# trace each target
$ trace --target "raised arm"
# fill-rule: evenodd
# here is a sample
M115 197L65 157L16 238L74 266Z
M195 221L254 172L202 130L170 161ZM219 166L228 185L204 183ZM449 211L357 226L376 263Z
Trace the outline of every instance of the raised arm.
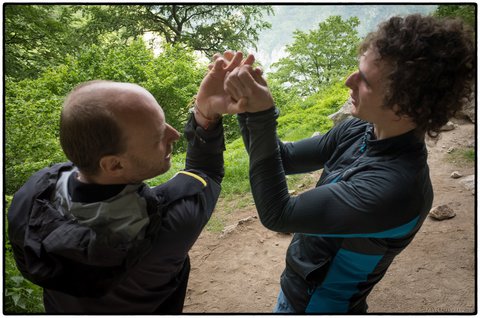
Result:
M271 230L285 232L298 232L325 235L362 237L366 235L392 235L388 230L409 222L413 217L408 213L394 213L398 207L397 201L407 197L407 193L400 193L395 185L399 182L412 182L412 180L403 180L401 173L391 173L391 168L378 164L373 171L359 172L356 176L344 181L336 178L298 196L289 195L282 156L276 132L278 111L271 103L271 96L265 82L257 81L250 67L240 67L248 71L249 76L239 71L238 78L242 86L227 78L226 86L234 85L236 90L228 89L238 98L247 96L248 100L246 108L248 111L238 116L242 134L250 160L250 180L252 192L260 219L265 226ZM349 122L333 129L326 135L311 139L309 143L316 143L320 162L328 160L339 146L347 140L346 136L356 128L356 122ZM388 170L388 179L384 172ZM399 234L405 234L409 228ZM401 217L392 218L393 214Z

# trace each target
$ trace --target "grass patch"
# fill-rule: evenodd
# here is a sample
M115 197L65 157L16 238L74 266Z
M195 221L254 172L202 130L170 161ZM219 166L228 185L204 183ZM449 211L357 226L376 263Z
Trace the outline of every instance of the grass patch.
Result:
M206 226L206 230L213 233L218 233L222 232L225 227L225 222L224 218L221 213L219 213L218 209L215 209L215 210L211 217Z
M446 160L451 163L463 165L465 165L468 167L473 166L475 162L476 156L475 149L473 148L455 148L449 153L447 153Z

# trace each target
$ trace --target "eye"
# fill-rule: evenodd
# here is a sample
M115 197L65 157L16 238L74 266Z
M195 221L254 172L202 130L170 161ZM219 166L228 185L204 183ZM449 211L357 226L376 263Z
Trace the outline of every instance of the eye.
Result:
M362 82L363 82L369 87L371 87L365 75L362 71L359 70L359 77L360 77Z

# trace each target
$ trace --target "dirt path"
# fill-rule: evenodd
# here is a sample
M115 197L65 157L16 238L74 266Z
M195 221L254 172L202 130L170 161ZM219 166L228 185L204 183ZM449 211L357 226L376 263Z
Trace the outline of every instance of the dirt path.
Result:
M460 148L471 145L475 135L474 124L459 123L456 129L443 133L436 144L429 144L429 161L435 194L434 205L448 204L457 213L454 218L438 222L428 217L411 245L397 257L384 278L374 289L369 297L369 313L472 313L475 309L475 229L474 204L475 196L460 183L461 179L455 180L449 176L454 171L459 171L463 176L474 175L474 165L454 163L444 160L450 147ZM229 216L227 224L233 225L222 234L204 231L190 253L192 266L184 313L271 313L279 290L279 278L285 264L285 252L292 236L270 231L264 228L258 219L254 206L249 206Z

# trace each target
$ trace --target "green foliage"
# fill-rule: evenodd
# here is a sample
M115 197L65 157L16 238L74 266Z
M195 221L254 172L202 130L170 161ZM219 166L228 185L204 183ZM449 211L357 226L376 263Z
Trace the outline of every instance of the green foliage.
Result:
M238 139L226 145L226 151L224 155L225 165L225 177L222 183L222 196L226 196L226 197L245 193L250 191L249 177L249 159L244 146L242 138L238 138Z
M13 194L26 180L33 172L58 161L64 161L64 157L60 149L58 138L58 122L62 98L48 90L48 81L34 80L25 80L18 83L6 82L5 111L5 165L6 193Z
M194 95L197 93L199 85L205 73L206 66L199 65L192 51L176 46L166 45L164 51L155 59L145 65L145 80L136 82L151 92L163 109L168 123L182 133L188 117L188 107ZM186 147L185 139L181 139L176 146L177 151L185 151Z
M439 4L434 14L435 16L444 17L458 17L463 20L463 21L474 29L475 29L476 8L476 4L464 4L460 5L452 4Z
M146 31L160 37L165 43L182 45L205 53L209 55L229 49L241 50L256 46L259 32L271 26L263 20L264 15L272 13L271 6L232 5L192 5L170 4L166 5L150 4L140 5L89 5L84 7L84 13L88 20L84 32L94 37L104 33L116 30L125 38L142 36Z
M264 15L272 14L271 6L227 5L99 5L5 4L5 75L13 80L32 79L42 75L47 68L63 64L66 56L79 56L87 48L94 44L101 47L106 51L126 44L132 40L142 38L146 32L150 32L165 43L204 52L209 55L229 49L245 50L256 46L259 33L271 25L263 20Z
M319 132L323 133L330 129L333 123L327 116L335 112L344 104L348 97L348 88L341 82L337 82L323 89L319 92L310 96L303 101L290 108L288 113L286 113L278 119L278 124L277 133L282 140L291 141L295 141L301 139L310 137L315 132Z
M8 314L23 313L44 313L42 288L30 282L23 277L16 267L11 251L7 249L5 256L5 276L4 313Z
M76 32L74 12L70 6L36 5L12 4L7 4L4 6L5 28L4 32L5 54L5 75L9 78L17 79L34 78L38 77L46 68L56 65L62 62L65 55L76 51L82 39L75 36Z
M285 89L279 79L275 78L275 76L268 76L268 83L270 91L275 102L276 107L280 109L284 113L291 112L294 108L295 110L295 106L302 102L302 98L299 93L292 89Z
M344 21L340 16L331 16L324 22L319 23L319 28L308 32L304 32L297 30L294 33L294 42L286 47L286 51L288 56L271 65L278 69L270 76L302 96L307 96L319 91L322 86L326 86L339 80L345 76L348 70L357 64L356 53L357 46L360 40L355 29L359 24L358 18L354 17Z

